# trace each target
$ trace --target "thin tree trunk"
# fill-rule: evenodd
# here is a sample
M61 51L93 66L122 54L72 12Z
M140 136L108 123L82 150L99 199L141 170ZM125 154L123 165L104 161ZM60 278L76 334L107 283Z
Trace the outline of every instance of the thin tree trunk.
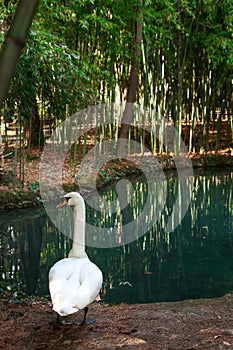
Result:
M122 121L120 136L120 141L118 147L118 155L121 159L124 157L126 141L127 133L133 120L134 107L133 104L135 103L139 82L139 75L140 67L141 53L142 31L142 25L143 15L142 8L143 4L142 0L138 0L139 10L138 19L136 23L136 37L135 50L134 59L131 67L129 85L126 102L126 106L123 114Z
M4 177L4 170L3 172L4 167L4 163L3 148L2 136L1 131L1 127L0 130L0 184Z
M177 109L177 121L175 121L175 127L178 129L179 137L181 137L182 119L182 111L183 91L183 73L182 68L183 70L182 61L182 39L181 18L180 14L181 10L181 7L180 0L177 1L178 21L178 37L177 62L177 71L178 77L177 75L178 84L178 88ZM179 148L180 144L178 145L174 145L174 146ZM175 149L176 153L178 151L179 153L179 150Z
M16 12L10 29L6 37L4 45L0 55L0 106L6 97L9 87L12 76L13 77L15 69L17 65L18 60L24 47L26 43L26 39L31 25L33 17L35 13L39 0L20 0L18 4Z
M36 99L36 97L35 96L32 100L33 105L32 112L33 113L29 121L28 119L27 125L27 129L29 129L30 130L28 144L30 144L30 146L43 146L45 141L44 137L42 121L40 119L38 107ZM29 123L32 122L31 124L31 128L29 127Z

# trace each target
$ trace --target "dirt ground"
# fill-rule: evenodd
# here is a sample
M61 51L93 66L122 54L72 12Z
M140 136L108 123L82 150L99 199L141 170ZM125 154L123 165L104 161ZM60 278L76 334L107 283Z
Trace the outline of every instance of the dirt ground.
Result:
M95 323L83 326L73 325L57 325L56 320L56 314L52 311L49 300L37 298L19 303L2 296L0 300L0 309L1 313L0 324L0 349L9 350L61 350L115 349L146 350L156 349L160 350L223 349L233 349L233 294L228 294L220 298L215 299L189 300L172 303L136 304L132 305L121 304L114 306L101 303L91 305L88 317L97 319ZM82 312L73 315L76 320L82 318Z

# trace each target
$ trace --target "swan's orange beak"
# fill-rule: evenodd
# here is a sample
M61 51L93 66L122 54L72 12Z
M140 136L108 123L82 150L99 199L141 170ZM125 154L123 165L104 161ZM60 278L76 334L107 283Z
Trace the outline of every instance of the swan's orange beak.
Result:
M57 209L61 208L67 205L68 201L66 197L62 197L61 200L61 202L56 206L56 210Z

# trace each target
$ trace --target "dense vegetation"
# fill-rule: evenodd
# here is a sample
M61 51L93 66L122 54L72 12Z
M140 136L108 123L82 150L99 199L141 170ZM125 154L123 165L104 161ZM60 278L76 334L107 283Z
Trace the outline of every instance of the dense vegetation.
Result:
M23 135L29 145L43 145L45 125L53 128L57 123L78 110L97 103L122 101L136 102L161 114L175 125L181 136L183 124L187 125L186 143L190 152L199 152L218 151L224 148L231 152L233 130L232 114L233 98L232 92L233 70L233 3L228 0L217 1L211 0L194 1L178 0L131 0L127 2L120 0L115 1L109 0L68 0L60 2L41 0L35 17L27 43L19 62L7 97L1 111L1 120L7 129L8 123L16 120ZM17 3L15 0L6 0L0 15L2 43L11 23ZM224 145L220 142L224 131ZM209 140L214 133L211 148ZM197 133L199 145L197 149L196 143Z

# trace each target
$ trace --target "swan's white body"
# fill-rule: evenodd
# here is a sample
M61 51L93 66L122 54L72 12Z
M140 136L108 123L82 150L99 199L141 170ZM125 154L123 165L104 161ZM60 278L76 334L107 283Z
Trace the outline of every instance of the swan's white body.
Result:
M103 278L100 269L93 263L89 259L85 251L85 206L84 201L80 194L72 192L65 195L65 204L59 206L69 205L73 207L74 215L74 230L73 245L68 257L59 261L50 269L49 276L49 288L53 306L53 310L61 316L66 316L74 313L86 307L95 300L98 295L102 285Z

